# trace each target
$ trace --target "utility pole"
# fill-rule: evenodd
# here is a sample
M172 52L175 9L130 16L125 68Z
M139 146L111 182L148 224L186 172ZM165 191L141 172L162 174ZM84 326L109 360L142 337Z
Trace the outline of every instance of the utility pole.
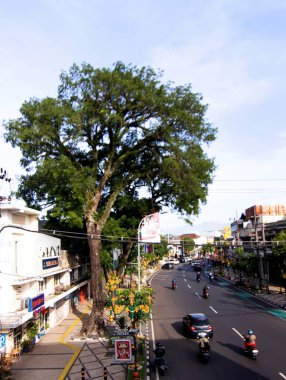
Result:
M262 291L264 279L265 275L264 277L263 258L264 254L263 250L260 250L259 248L258 233L257 224L257 220L256 209L255 211L254 221L255 225L255 237L256 251L258 262L258 271L259 285L260 291ZM264 228L262 228L263 232L264 235ZM261 217L262 219L262 214Z

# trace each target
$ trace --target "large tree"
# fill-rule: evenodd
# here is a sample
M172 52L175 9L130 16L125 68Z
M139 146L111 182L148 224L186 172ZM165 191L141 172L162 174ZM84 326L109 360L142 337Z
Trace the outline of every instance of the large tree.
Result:
M61 74L57 97L40 99L33 98L23 103L20 110L21 116L17 119L4 122L6 141L21 149L22 155L21 164L26 170L26 175L21 178L19 193L30 207L41 208L46 207L50 216L59 217L72 226L80 226L85 222L88 238L91 262L91 284L94 302L92 312L86 327L88 333L93 330L95 320L100 324L104 300L101 275L100 246L100 236L119 195L130 189L148 188L154 211L158 211L164 205L169 207L187 217L199 213L201 203L205 203L208 189L215 167L213 159L208 157L206 150L208 144L215 139L216 130L205 119L206 108L200 94L193 93L190 85L175 86L171 83L162 83L162 74L148 67L139 68L119 62L112 68L95 69L90 64L73 65L69 71Z

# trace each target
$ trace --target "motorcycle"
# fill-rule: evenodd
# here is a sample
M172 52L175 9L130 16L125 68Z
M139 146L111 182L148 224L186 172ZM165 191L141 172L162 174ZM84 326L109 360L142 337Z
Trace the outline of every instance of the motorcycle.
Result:
M210 358L210 351L209 349L201 348L199 354L200 360L204 363L208 363L208 362Z
M174 282L172 282L172 288L174 291L177 287L177 284Z
M208 299L209 295L208 289L204 288L203 291L203 298Z
M257 349L256 345L247 345L249 346L245 346L244 349L245 354L251 358L251 359L256 360L259 353L258 349Z
M166 362L165 357L157 358L155 356L154 365L154 370L158 369L158 371L159 375L163 376L167 370L168 368Z
M202 277L198 274L196 278L197 282L200 282L201 278Z

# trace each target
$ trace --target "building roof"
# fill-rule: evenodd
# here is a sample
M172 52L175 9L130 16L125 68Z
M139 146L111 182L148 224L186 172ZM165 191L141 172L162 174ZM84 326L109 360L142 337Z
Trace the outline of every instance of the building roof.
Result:
M201 237L201 236L194 233L190 233L192 234L184 234L179 236L179 237L181 240L188 239L197 239Z

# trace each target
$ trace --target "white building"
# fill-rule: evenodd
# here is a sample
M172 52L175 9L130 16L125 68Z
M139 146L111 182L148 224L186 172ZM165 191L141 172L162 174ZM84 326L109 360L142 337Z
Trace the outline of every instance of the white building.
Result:
M38 340L50 328L56 325L69 314L74 304L86 300L89 296L89 285L87 280L80 280L88 270L88 264L81 265L80 261L66 252L61 250L61 239L39 232L38 221L40 212L26 207L20 207L9 203L0 205L0 320L0 352L10 352L14 347L18 347L25 335L27 324L32 321L38 324L39 328Z

